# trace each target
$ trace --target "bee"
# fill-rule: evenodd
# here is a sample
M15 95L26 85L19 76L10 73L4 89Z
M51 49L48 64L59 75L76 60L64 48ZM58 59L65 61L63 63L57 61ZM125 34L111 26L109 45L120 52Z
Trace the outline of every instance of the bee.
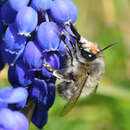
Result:
M68 24L70 27L74 35L68 34L75 39L76 39L76 42L77 46L74 46L73 42L70 40L70 42L73 48L73 51L71 51L69 47L66 43L65 40L66 36L63 34L61 35L61 39L64 43L65 46L68 53L68 55L66 58L66 63L64 68L60 70L57 70L53 68L44 60L43 64L45 68L49 71L56 77L61 80L62 80L62 82L58 84L58 92L60 96L68 100L67 104L64 107L60 114L62 116L63 116L69 112L71 111L71 110L77 102L79 98L80 97L87 96L93 93L95 93L100 80L105 71L105 66L102 52L108 48L118 43L118 41L111 44L107 46L103 49L100 49L97 45L97 44L87 40L81 36L80 35L74 25L70 22Z

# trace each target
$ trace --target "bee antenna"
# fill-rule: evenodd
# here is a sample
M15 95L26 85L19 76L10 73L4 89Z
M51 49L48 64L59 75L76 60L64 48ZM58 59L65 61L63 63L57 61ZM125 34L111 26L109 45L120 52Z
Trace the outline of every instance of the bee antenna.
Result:
M110 44L105 47L98 52L97 53L96 55L101 52L102 52L107 49L116 44L120 42L121 41L117 41L115 42Z

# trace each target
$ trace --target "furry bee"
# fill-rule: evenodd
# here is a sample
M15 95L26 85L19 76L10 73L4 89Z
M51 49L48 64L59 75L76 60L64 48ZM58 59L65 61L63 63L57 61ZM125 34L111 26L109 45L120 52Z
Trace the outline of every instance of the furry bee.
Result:
M58 92L60 95L62 97L68 100L68 102L64 107L61 113L61 116L63 116L69 112L73 107L76 103L79 98L79 97L86 96L87 96L95 92L96 92L97 87L101 78L105 71L105 66L103 58L102 52L108 48L114 45L119 42L115 42L109 45L103 49L100 49L97 45L97 44L86 40L85 38L81 37L74 25L70 22L68 24L71 29L72 33L73 31L74 36L69 34L71 38L72 37L75 38L77 43L77 47L74 46L71 40L70 41L71 44L73 48L73 51L70 51L70 49L68 45L66 44L65 39L66 38L64 34L61 35L61 39L64 43L65 46L68 53L68 55L66 59L66 64L64 68L60 70L56 70L53 68L44 60L44 67L49 71L56 77L61 80L62 80L62 82L58 84Z

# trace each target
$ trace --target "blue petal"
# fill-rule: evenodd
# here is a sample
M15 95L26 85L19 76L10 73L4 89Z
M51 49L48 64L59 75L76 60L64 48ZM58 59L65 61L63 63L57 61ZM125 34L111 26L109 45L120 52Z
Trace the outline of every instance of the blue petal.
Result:
M32 122L40 129L44 128L43 127L47 122L48 116L48 112L45 107L41 104L37 104L33 114L32 117Z
M21 50L21 47L22 49L25 45L26 41L26 37L22 35L18 34L18 32L17 28L15 24L11 24L10 27L9 25L5 33L5 48L9 50L10 51L19 52L17 51Z
M36 11L32 8L30 7L25 7L23 8L17 13L16 20L17 27L20 34L25 34L23 35L27 36L32 32L34 31L37 25L38 21L38 15Z
M30 89L30 97L35 100L35 101L39 103L40 102L44 99L44 97L48 95L48 90L46 82L44 80L40 80L35 78L32 84L32 87Z
M42 67L42 75L47 78L51 78L53 76L52 73L48 72L47 69L44 68L46 67Z
M78 10L75 4L70 0L55 0L53 3L51 8L50 9L50 14L52 15L53 19L54 19L58 22L63 24L69 20L71 20L73 23L77 20Z
M53 0L32 0L31 5L35 10L40 11L48 10L50 7L51 9L52 1Z
M58 69L60 68L60 60L59 55L55 52L47 52L49 53L44 53L43 56L48 64L50 64L53 68ZM48 78L49 79L53 78L53 77L52 73L49 72L45 69L47 68L42 67L42 74L45 79Z
M2 6L1 10L2 18L4 23L9 24L13 23L15 19L16 15L16 13L10 6L9 2L8 1Z
M18 109L19 108L23 108L25 105L27 100L28 94L27 90L26 89L21 87L15 88L10 88L9 87L2 89L0 92L0 104L4 103L9 104L17 104Z
M48 64L50 64L53 68L58 69L60 68L60 60L58 54L59 53L53 52L47 52L49 53L44 53L43 56Z
M4 28L1 15L1 9L0 12L0 44L3 38L3 34Z
M6 108L2 108L1 110L0 108L0 129L5 130L28 130L29 124L28 120L27 119L22 113L15 111L11 111L11 110Z
M16 58L17 54L16 52L13 52L7 49L6 49L4 41L1 45L1 52L3 59L3 60L6 64L6 62L9 64L11 64L15 58Z
M50 12L54 20L55 19L57 22L62 23L63 23L69 20L70 16L70 11L68 6L66 2L66 0L55 0L53 3L52 8L51 6Z
M5 64L2 56L1 49L1 44L0 47L0 71L3 69Z
M29 4L29 0L19 0L21 1L17 0L8 0L10 5L13 10L18 11L25 7Z
M43 101L43 106L44 104L47 109L48 109L53 105L55 98L55 84L53 83L48 83L48 95Z
M20 61L15 65L15 72L20 85L23 86L27 86L31 84L32 82L32 78L33 80L34 76L33 72L29 71L29 69L24 63L22 60L18 60Z
M10 65L8 72L8 79L10 83L11 83L13 87L21 85L19 86L27 86L31 84L32 82L32 80L34 76L33 72L29 71L28 68L21 59L19 60L18 61L16 65L12 67Z
M57 27L56 23L52 22L45 22L41 23L38 29L37 35L38 45L43 49L47 51L52 51L57 50L58 46L59 46L60 40L58 26Z
M36 68L34 69L38 68L41 68L42 66L42 55L40 50L37 46L36 43L35 43L32 41L28 42L28 43L25 49L24 53L23 58L27 64L28 64L30 68Z
M9 67L8 72L8 80L11 84L13 87L18 86L20 85L18 79L18 78L15 72L15 67L13 66L14 67Z

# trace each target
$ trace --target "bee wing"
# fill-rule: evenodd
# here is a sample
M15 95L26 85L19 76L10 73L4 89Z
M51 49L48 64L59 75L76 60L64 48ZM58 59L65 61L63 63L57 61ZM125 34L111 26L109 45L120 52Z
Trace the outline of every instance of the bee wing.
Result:
M85 76L80 83L77 90L73 95L68 102L64 107L60 114L60 116L63 116L70 112L77 102L79 98L84 87L87 80L88 76Z

